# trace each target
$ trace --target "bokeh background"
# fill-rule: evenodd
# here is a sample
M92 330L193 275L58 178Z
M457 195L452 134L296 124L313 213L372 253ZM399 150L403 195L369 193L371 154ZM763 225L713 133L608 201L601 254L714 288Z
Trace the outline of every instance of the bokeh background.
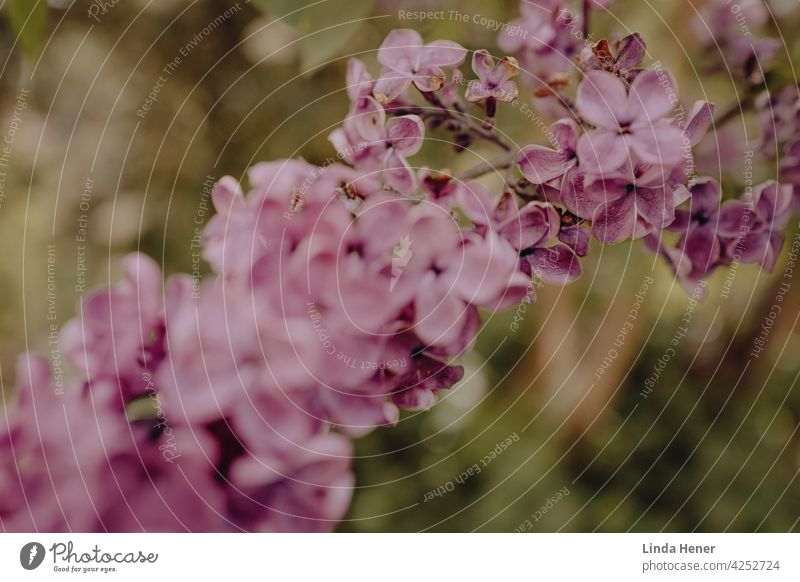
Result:
M696 304L663 264L638 243L602 247L594 241L582 280L567 287L539 289L537 302L524 311L491 316L466 364L466 378L427 413L406 413L396 428L374 432L357 442L357 492L341 531L800 531L800 391L796 385L800 371L800 283L786 270L791 242L798 230L796 217L787 230L788 244L773 275L749 266L718 273L709 283L706 300ZM23 41L18 43L10 0L0 23L0 133L9 149L0 204L0 370L6 398L13 398L13 362L26 349L59 358L48 333L71 317L82 290L118 279L121 256L137 248L159 259L167 273L194 271L192 240L195 226L209 220L208 182L227 174L239 177L256 161L301 156L318 165L336 155L326 137L348 110L344 79L347 56L360 56L378 73L375 52L389 29L413 26L428 40L443 38L496 53L496 31L471 19L472 15L507 23L518 15L517 1L347 1L281 19L285 14L311 3L282 0L131 0L102 2L51 0L47 10L32 12ZM594 39L638 30L648 42L648 62L661 61L677 78L684 107L703 97L725 108L737 103L743 91L734 76L713 69L719 57L702 50L689 24L704 3L685 0L621 0L592 23ZM737 195L746 179L745 151L756 150L761 136L753 115L744 115L712 131L703 144L702 171L721 180L727 195ZM800 57L800 6L796 0L771 0L770 32L786 43L770 82L778 85L794 80L792 61ZM516 109L499 109L498 124L517 144L545 143L540 126ZM418 157L432 167L466 168L491 151L479 146L455 159L448 145L431 141ZM400 17L399 10L456 10L470 21L449 18L414 22ZM689 312L687 331L649 392L644 387ZM773 321L764 352L756 359L749 354L766 320ZM756 157L753 169L756 182L775 177L775 165ZM620 345L615 343L626 321L635 321ZM781 313L768 318L780 294ZM179 65L166 69L183 50Z

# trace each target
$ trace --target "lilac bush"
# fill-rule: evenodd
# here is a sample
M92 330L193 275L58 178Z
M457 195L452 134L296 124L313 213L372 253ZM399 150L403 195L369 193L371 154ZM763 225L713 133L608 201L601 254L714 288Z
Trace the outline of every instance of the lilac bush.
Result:
M533 279L560 286L578 278L591 246L637 239L662 256L680 281L690 285L735 260L773 269L783 244L782 228L797 205L800 150L795 139L798 107L796 87L754 100L764 126L764 154L780 157L787 183L770 181L739 197L726 196L716 179L696 175L693 149L712 126L714 106L700 100L685 117L677 116L678 86L669 71L645 64L646 43L639 34L589 44L573 32L586 24L591 10L606 10L613 2L594 0L585 12L568 11L564 0L522 1L519 24L529 35L498 38L502 56L475 49L470 60L475 77L467 82L461 70L469 51L447 39L427 42L415 30L393 30L376 53L382 69L373 76L364 62L352 58L347 69L348 114L329 138L341 161L318 167L298 158L253 165L244 184L232 177L221 178L212 192L216 213L203 232L203 255L216 275L200 284L185 274L163 278L154 260L137 253L124 259L125 281L82 299L76 316L61 332L61 344L78 375L60 393L41 357L22 355L17 370L19 401L3 417L0 484L0 522L5 530L94 531L329 531L346 515L355 484L350 465L353 439L398 421L401 410L426 410L464 375L459 360L473 345L484 315L535 299ZM505 107L516 107L522 87L549 103L551 144L512 144L495 126ZM421 167L417 157L430 130L450 133L455 156L480 140L497 148L498 158L455 175L448 170ZM731 43L741 67L749 54L736 34L721 11L708 13L714 35L701 34L702 41ZM479 179L490 172L505 176L502 187L491 192Z

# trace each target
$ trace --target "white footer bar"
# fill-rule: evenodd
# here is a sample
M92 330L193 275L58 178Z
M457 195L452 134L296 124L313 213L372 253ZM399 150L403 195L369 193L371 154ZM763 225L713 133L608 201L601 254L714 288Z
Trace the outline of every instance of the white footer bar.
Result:
M168 575L199 576L201 580L240 582L252 580L318 580L351 582L493 581L544 580L685 580L689 581L718 580L799 581L800 577L800 536L793 534L365 534L299 535L265 534L0 534L0 580L75 580L88 579L116 581L164 580Z

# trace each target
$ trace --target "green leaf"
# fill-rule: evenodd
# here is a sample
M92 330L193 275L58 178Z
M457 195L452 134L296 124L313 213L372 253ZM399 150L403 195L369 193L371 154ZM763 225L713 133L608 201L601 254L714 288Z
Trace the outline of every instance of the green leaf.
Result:
M7 11L11 26L24 53L29 59L34 60L38 55L45 37L48 13L47 0L8 0Z
M300 51L302 68L308 72L335 57L362 24L362 20L370 14L375 0L252 0L255 6L275 18L280 18L295 28L302 38Z

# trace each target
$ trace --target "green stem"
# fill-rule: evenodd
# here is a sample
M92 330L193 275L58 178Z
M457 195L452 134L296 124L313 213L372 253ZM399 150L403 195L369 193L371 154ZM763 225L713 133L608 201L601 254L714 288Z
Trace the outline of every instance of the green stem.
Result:
M473 167L458 176L458 179L463 181L475 179L490 173L510 168L513 164L517 156L517 152L511 152Z
M447 118L462 124L467 130L476 135L491 142L509 152L515 149L492 130L486 129L464 113L453 110L444 105L435 93L422 92L423 96Z

